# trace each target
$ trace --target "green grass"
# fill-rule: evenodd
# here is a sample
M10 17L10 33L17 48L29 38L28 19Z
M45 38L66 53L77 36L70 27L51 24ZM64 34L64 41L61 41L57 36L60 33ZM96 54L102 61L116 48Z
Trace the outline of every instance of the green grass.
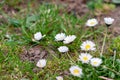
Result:
M55 77L58 76L65 71L69 72L69 67L72 65L76 65L80 66L83 70L84 76L83 74L82 78L71 76L73 75L63 75L65 80L101 80L98 76L103 76L117 80L119 80L120 78L120 58L118 54L118 56L113 65L113 56L109 55L112 53L112 49L116 46L112 47L108 47L108 50L104 51L103 62L103 63L100 67L96 68L95 68L90 65L83 64L79 61L77 60L79 55L82 51L80 50L80 46L83 41L90 40L94 41L96 44L97 50L96 52L92 52L90 53L94 56L99 57L101 46L101 41L103 41L105 26L101 26L97 27L98 28L93 31L91 28L85 27L85 23L89 16L90 15L86 15L80 18L77 18L72 15L68 15L67 13L62 14L59 14L59 10L60 6L58 6L50 4L46 4L38 5L37 9L32 8L29 3L27 9L26 7L23 14L22 11L21 11L17 13L13 16L8 16L10 15L3 12L5 11L1 11L2 15L7 19L7 23L4 23L0 25L0 36L1 34L0 41L0 79L3 80L8 80L6 79L13 80L19 80L23 78L25 78L31 80L55 80ZM24 61L20 60L19 54L21 54L23 50L22 50L24 46L28 47L29 48L35 45L39 45L44 47L49 53L49 55L47 59L47 66L43 69L39 70L39 68L37 73L33 72L33 69L36 68L36 63L32 63L28 61L22 62ZM54 38L56 34L62 32L63 32L69 35L75 35L77 36L76 40L72 43L67 45L70 49L69 53L68 51L69 56L66 54L62 54L58 52L57 48L60 46L64 45L66 45L61 42L56 42ZM46 35L47 36L38 42L34 42L33 44L32 40L34 33L38 32L39 31ZM109 37L106 42L107 42L106 45L111 44L112 44L112 41ZM115 45L120 42L119 38L115 40ZM9 33L10 37L11 38L6 38L5 35ZM51 54L51 50L53 50L55 54ZM17 31L19 27L20 31L20 32L16 31L17 28ZM59 53L62 56L60 57L59 58ZM118 46L117 45L119 51L119 44ZM116 53L119 54L118 52Z

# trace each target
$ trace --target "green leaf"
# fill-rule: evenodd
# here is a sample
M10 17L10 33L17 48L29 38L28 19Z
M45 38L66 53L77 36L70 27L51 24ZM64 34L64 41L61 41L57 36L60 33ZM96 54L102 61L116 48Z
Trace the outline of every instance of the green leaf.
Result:
M27 16L26 23L26 27L29 27L36 22L39 18L39 16L37 15L33 15L28 17Z
M112 71L110 74L111 78L115 78L115 75Z
M21 21L16 19L10 19L12 18L8 19L9 23L15 27L20 27L21 25Z

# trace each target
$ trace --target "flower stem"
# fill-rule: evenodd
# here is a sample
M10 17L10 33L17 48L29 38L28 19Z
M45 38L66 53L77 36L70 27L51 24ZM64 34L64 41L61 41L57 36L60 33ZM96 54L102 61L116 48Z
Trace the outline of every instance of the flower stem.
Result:
M101 58L103 55L103 53L106 40L107 36L108 29L107 31L108 28L106 26L106 31L103 42L101 51L100 56Z
M112 69L106 66L103 66L103 68L105 68L115 73L120 76L120 73L119 72Z
M100 76L98 77L104 80L114 80L103 76Z
M113 51L114 55L113 62L113 68L115 63L116 57L116 50Z
M68 52L66 53L70 60L75 64L77 64L75 62L71 57Z

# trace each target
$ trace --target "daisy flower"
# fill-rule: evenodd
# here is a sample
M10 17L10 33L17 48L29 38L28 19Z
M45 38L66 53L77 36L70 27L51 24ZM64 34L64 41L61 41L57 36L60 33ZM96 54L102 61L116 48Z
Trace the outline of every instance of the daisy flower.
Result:
M37 41L41 40L45 35L42 36L41 32L38 32L34 34L34 40Z
M83 42L80 47L81 49L87 51L92 50L93 52L96 48L95 49L95 44L91 41L90 41L86 40L88 41Z
M92 57L90 54L86 53L81 53L79 56L79 60L83 62L81 63L89 63L89 62Z
M110 17L106 17L105 16L104 21L106 25L111 25L114 21L114 19Z
M76 39L76 36L74 35L70 35L66 37L63 42L64 44L68 44L72 42Z
M95 67L97 67L101 65L102 63L102 59L98 58L93 58L90 60L90 64Z
M58 51L64 53L69 51L69 48L65 46L60 46L58 49Z
M56 80L63 80L63 77L62 76L58 76L57 75Z
M63 41L64 40L66 36L65 33L60 33L56 35L55 38L56 41Z
M91 19L88 19L88 21L86 23L87 26L92 27L96 26L98 23L97 19L93 19L95 18Z
M82 77L80 76L84 73L82 73L82 69L80 67L76 66L71 66L69 69L69 70L73 76Z
M46 66L46 62L48 62L44 59L40 59L37 63L36 66L42 68Z

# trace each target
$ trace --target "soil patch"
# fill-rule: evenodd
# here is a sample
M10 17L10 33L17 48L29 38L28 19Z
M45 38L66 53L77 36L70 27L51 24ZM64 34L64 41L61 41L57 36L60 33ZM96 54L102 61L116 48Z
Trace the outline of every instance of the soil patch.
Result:
M110 16L114 18L115 20L114 24L113 25L113 32L114 36L120 36L120 6L118 7L110 13Z
M48 53L43 47L38 45L39 46L35 46L28 49L24 47L23 49L23 53L20 54L20 57L22 61L24 61L37 62L39 59L43 59L47 58Z

